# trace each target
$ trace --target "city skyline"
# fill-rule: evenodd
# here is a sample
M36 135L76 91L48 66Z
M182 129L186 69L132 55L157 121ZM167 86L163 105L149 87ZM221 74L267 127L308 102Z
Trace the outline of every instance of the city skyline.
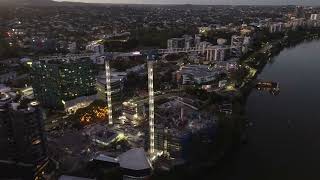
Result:
M318 166L320 144L315 137L320 136L319 125L320 113L316 99L320 99L318 80L320 41L320 5L314 0L121 0L0 0L0 172L0 179L43 180L136 180L240 179L319 179Z
M316 5L320 5L320 1L316 0L267 0L269 1L263 0L202 0L198 1L194 0L175 0L171 1L167 0L160 0L155 3L154 1L150 0L120 0L116 2L115 2L111 0L54 0L59 2L64 1L75 2L96 3L105 3L126 4L189 4L210 5L312 5L312 6Z

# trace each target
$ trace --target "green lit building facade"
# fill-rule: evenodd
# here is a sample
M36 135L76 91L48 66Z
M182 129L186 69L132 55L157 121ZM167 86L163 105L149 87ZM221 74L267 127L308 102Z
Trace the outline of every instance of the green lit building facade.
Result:
M65 59L43 60L33 63L31 76L32 78L32 84L34 92L35 98L45 107L57 109L63 109L65 101L69 101L78 97L91 95L96 94L96 77L95 79L96 74L95 67L92 61L88 58L80 58L78 59Z

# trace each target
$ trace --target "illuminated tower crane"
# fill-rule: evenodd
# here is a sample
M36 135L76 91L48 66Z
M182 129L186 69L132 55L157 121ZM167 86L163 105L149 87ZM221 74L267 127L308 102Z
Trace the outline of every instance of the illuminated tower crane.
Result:
M149 122L150 140L150 154L154 154L155 150L154 143L154 131L155 133L154 126L154 92L153 83L154 75L153 68L153 64L156 58L156 56L154 52L150 52L147 54L148 76L148 82L149 100Z
M153 64L156 59L157 55L157 51L151 51L146 54L145 54L147 58L148 74L148 81L149 101L149 120L150 140L150 154L154 154L155 150L154 143L154 131L155 133L154 126L154 94L153 81L154 77L153 68ZM103 58L105 58L105 65L106 77L107 101L109 113L108 112L109 120L109 125L113 125L112 116L112 103L111 98L112 94L111 87L111 77L110 66L110 62L113 58L114 57L110 54Z
M110 62L112 59L113 58L111 54L110 54L105 57L105 65L106 81L106 85L107 93L106 91L107 97L108 113L109 125L111 125L113 124L112 113L112 103L111 96L112 98L111 83L111 75L110 66Z

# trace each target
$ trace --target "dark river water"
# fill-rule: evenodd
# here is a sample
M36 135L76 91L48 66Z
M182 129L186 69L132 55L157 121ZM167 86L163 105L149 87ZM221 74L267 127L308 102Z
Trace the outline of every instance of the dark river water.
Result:
M263 71L258 78L263 80L279 82L281 92L277 97L265 92L254 90L248 98L247 107L248 116L253 125L248 129L249 137L248 144L242 146L239 152L235 154L230 163L227 163L223 169L224 175L218 179L238 180L320 180L320 41L304 42L297 46L283 50L279 55L273 58L273 63L267 64Z

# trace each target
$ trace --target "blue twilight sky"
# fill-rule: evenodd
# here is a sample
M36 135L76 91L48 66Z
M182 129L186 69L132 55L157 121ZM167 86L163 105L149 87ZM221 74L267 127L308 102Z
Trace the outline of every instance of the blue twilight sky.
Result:
M214 4L235 5L289 5L320 5L320 0L55 0L58 1L65 1L82 2L103 3L127 3L148 4L211 4L216 5Z

